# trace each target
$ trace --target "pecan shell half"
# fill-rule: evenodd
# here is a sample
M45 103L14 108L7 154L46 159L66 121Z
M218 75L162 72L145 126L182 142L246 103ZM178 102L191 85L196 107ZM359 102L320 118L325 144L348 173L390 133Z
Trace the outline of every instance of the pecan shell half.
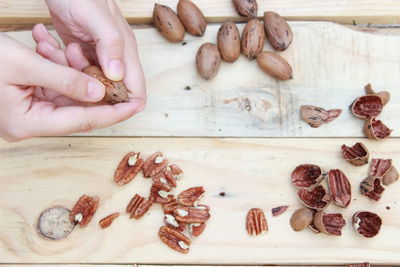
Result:
M369 167L369 170L368 175L375 178L383 178L389 171L392 165L392 161L391 159L387 159L373 158Z
M328 123L339 117L342 111L343 110L339 109L326 110L322 108L314 106L308 105L304 105L300 107L301 115L301 119L310 125L311 127L316 128L320 126L325 123Z
M145 161L145 162L143 166L143 173L144 177L148 178L156 175L163 171L167 166L168 164L168 160L163 158L163 154L161 152L157 152L153 154Z
M283 206L279 206L274 208L273 207L271 211L273 216L275 217L280 215L287 211L287 209L290 207L287 205Z
M191 242L189 238L182 234L177 231L165 226L162 226L159 231L158 233L161 240L167 245L171 248L179 252L184 253L188 253L189 251Z
M203 223L207 221L210 217L209 211L207 208L209 207L202 205L204 206L192 207L181 207L175 210L174 209L174 214L177 221L186 223L190 224L191 223Z
M344 208L349 206L349 205L351 201L351 186L350 182L346 176L341 170L335 169L336 170L331 170L328 175L328 182L332 200L336 205Z
M153 183L152 187L150 189L150 194L149 199L154 203L158 203L162 204L171 202L174 197L173 194L168 193L170 192L172 188L169 185L161 183Z
M385 191L385 189L381 184L381 178L368 177L367 178L363 180L360 184L360 190L362 194L375 201L379 201L383 192Z
M108 228L117 217L119 217L120 213L118 212L114 213L113 213L105 217L99 221L100 227L103 229Z
M376 93L375 92L372 87L371 84L367 84L365 87L365 91L367 95L375 94L381 97L384 106L390 101L390 97L391 97L389 92L387 91L383 91Z
M399 179L399 173L396 168L392 165L389 170L385 175L382 180L383 185L389 185L395 182Z
M380 96L371 94L371 95L362 96L356 99L353 103L351 107L351 110L354 116L358 118L365 119L376 117L382 112L383 106L383 101Z
M300 189L297 193L298 196L304 205L312 209L320 210L324 209L329 205L330 201L330 197L323 185L319 185L313 189L309 191L306 189Z
M377 120L374 118L368 119L365 123L363 131L366 136L370 139L379 141L384 140L390 137L391 133L394 130L389 129L381 120Z
M306 208L302 208L297 210L292 214L290 221L290 224L293 230L297 232L297 231L301 231L308 227L312 222L313 221L314 211L310 209Z
M130 218L139 219L149 210L152 205L152 201L150 199L146 199L143 197L137 194L135 194L135 195L131 200L128 205L126 209L126 212L130 214Z
M178 195L178 200L179 204L186 206L196 206L198 205L198 201L202 198L205 192L203 187L201 186L197 186L199 187L193 187L186 190L182 192Z
M344 144L342 145L341 150L342 155L345 160L353 165L357 166L361 166L367 164L369 160L369 152L366 146L359 142L357 143L351 147L347 146Z
M333 235L340 236L342 235L341 231L342 229L346 224L345 220L343 218L342 214L338 213L324 213L323 211L319 211L314 215L313 224L319 231L329 235Z
M136 176L141 170L143 166L144 162L144 160L140 158L140 153L130 152L121 160L121 161L115 171L114 176L114 180L117 184L121 186L126 184L133 180Z
M260 235L264 234L268 232L268 227L264 212L260 209L258 208L254 208L250 210L249 211L246 218L246 228L249 235Z
M86 195L82 195L76 203L70 213L69 217L70 221L79 224L79 226L83 228L84 227L90 222L94 215L97 210L99 203L99 199L97 196L91 197Z
M317 185L324 179L325 175L320 167L316 165L310 164L304 164L296 167L294 171L292 173L291 178L293 185L297 187L298 188L312 188Z
M354 229L355 229L357 233L367 238L371 238L375 236L379 233L382 224L382 220L377 214L365 211L359 211L354 214L352 220Z

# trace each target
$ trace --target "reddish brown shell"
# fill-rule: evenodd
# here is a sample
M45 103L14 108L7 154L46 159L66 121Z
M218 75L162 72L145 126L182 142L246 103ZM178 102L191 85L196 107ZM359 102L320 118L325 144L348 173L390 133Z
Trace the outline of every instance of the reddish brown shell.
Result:
M183 40L185 33L185 29L183 25L177 15L172 9L165 5L155 4L153 12L153 21L155 28L160 32L162 36L171 42L180 42Z
M351 201L351 186L350 182L346 176L341 170L336 169L329 171L328 178L328 182L332 201L337 205L344 208L349 206L349 205Z
M291 176L291 180L294 186L298 187L299 188L311 188L317 185L322 181L325 176L322 169L318 166L313 164L304 164L296 167Z
M383 178L382 181L383 185L389 185L397 181L398 181L399 177L399 173L396 168L392 165L389 170Z
M362 96L356 99L353 103L351 107L351 110L354 116L355 116L362 119L367 119L372 118L377 116L382 112L383 106L383 102L380 96L371 94L371 95Z
M328 123L339 117L342 111L341 109L336 109L328 110L328 111L322 108L314 106L308 105L304 105L300 107L301 118L302 120L309 124L312 128L317 128L323 124Z
M392 160L390 159L373 158L370 165L368 175L375 178L383 178L388 172L392 165Z
M203 196L205 192L203 187L201 186L197 186L199 187L193 187L181 192L178 196L178 201L181 205L188 206L197 206L198 202Z
M235 7L239 15L242 16L249 18L253 18L257 17L257 13L258 9L257 0L232 0Z
M271 211L273 216L275 217L280 215L287 211L289 207L290 206L286 205L284 206L279 206L274 208L273 207Z
M328 206L330 202L330 198L327 192L324 187L325 186L319 185L318 186L311 190L310 191L305 189L300 189L297 193L298 196L304 205L312 209L320 210L324 209Z
M363 133L370 139L374 140L378 140L378 141L386 139L391 135L392 130L387 127L381 120L377 120L373 118L371 118L365 122Z
M241 48L242 52L245 56L251 60L254 60L256 57L262 50L264 46L265 36L265 32L262 23L257 19L253 19L248 22L244 28L242 33Z
M357 143L351 147L347 146L344 144L342 145L341 150L342 155L345 160L353 165L357 166L361 166L367 164L369 159L369 152L366 146L359 142Z
M391 97L389 92L387 91L383 91L376 93L375 92L372 88L371 84L367 84L365 87L365 91L367 95L373 94L377 94L378 95L382 98L383 104L384 105L385 105L389 102Z
M286 50L292 42L293 38L293 34L290 26L285 19L278 14L272 11L264 12L264 25L266 36L270 43L273 48L277 50L282 51Z
M338 213L324 213L323 211L319 211L314 215L313 224L318 230L326 234L340 236L342 235L341 231L344 226L346 225L346 221L343 218L342 214Z
M371 238L375 236L379 233L382 223L382 219L376 214L371 212L365 211L359 211L354 214L352 218L353 226L357 233L367 238Z
M207 22L202 12L192 1L188 0L181 0L178 2L177 9L178 16L187 31L191 34L199 37L204 35L207 26Z
M381 178L368 177L367 178L363 180L360 184L360 190L362 194L375 201L379 201L383 192L385 191L385 189L381 184Z
M313 219L314 211L310 209L306 208L302 208L297 210L292 214L290 221L290 224L293 230L296 231L301 231L308 227L312 223Z

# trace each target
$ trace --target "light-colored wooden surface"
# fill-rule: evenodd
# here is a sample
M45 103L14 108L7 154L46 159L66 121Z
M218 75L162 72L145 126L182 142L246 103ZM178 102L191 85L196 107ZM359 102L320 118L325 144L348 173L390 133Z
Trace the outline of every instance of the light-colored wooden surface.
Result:
M364 94L363 86L370 82L376 90L388 90L392 95L392 100L385 108L380 118L390 127L395 129L392 136L400 136L398 118L400 111L400 36L396 34L379 34L379 31L371 32L360 31L329 22L292 22L294 41L291 47L281 55L290 62L294 70L294 79L287 82L278 82L268 76L259 69L256 63L248 60L242 55L234 64L222 63L220 71L212 81L205 81L197 74L194 61L196 51L201 44L208 41L215 42L219 25L209 25L205 38L199 38L188 35L184 38L187 45L167 43L153 28L134 30L139 44L140 55L147 81L148 101L145 111L118 125L90 133L85 135L116 136L226 136L249 137L350 137L363 136L362 130L363 122L353 117L348 108L356 97ZM335 121L315 130L300 120L299 107L306 104L320 106L327 109L342 108L344 113ZM29 31L7 33L32 47L33 42ZM266 42L264 50L271 50L270 46ZM192 90L185 90L188 85ZM240 30L244 25L239 25Z
M387 188L380 202L374 203L359 194L358 184L367 175L367 166L355 167L342 160L338 150L343 143L352 144L361 139L274 139L160 138L42 138L15 143L0 142L0 260L6 263L85 263L224 264L343 264L368 260L373 263L388 264L400 264L400 250L398 238L400 234L400 200L400 181ZM181 255L169 249L158 239L157 230L162 224L162 213L160 207L153 207L144 218L138 221L129 220L124 213L107 229L101 230L96 222L103 216L115 211L123 211L129 200L136 193L147 195L151 182L139 176L127 186L117 187L112 180L114 170L122 156L130 150L139 151L146 155L159 150L172 162L176 163L185 171L185 178L179 182L177 193L190 186L203 185L207 192L202 202L210 205L212 216L203 235L193 241L191 252L187 255ZM327 169L341 168L352 182L353 196L349 209L336 208L332 203L327 210L343 212L347 223L341 237L332 237L307 231L296 233L291 230L289 220L294 210L301 206L290 183L290 172L300 163L316 163ZM42 210L54 204L60 204L70 207L81 194L96 195L100 196L100 206L91 224L85 229L76 229L67 239L55 242L42 239L35 231L35 221ZM368 210L378 213L385 222L378 237L369 240L357 236L349 223L351 215L357 210ZM244 225L246 213L251 207L261 207L266 213L270 231L267 235L255 238L247 235ZM396 165L400 162L398 140L390 140L380 143L364 140L373 157L392 158ZM275 206L290 204L289 210L281 216L273 218L270 211ZM219 192L226 192L224 197L219 196Z
M279 13L289 19L294 20L326 20L352 24L353 22L366 24L371 23L400 23L400 3L396 0L372 0L368 1L360 0L322 0L318 1L300 0L276 0L262 1L258 0L260 17L264 11L271 10ZM50 22L48 11L44 1L32 0L0 0L0 23L12 24L46 22ZM167 5L175 9L177 0L117 0L120 8L130 23L149 23L152 19L152 11L155 2ZM201 9L209 21L214 22L221 22L228 18L232 18L236 20L240 20L232 5L231 0L193 0Z

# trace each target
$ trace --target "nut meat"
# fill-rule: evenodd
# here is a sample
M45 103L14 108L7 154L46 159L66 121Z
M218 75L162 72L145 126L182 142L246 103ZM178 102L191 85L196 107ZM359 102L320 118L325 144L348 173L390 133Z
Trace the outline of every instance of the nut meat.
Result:
M207 26L207 22L202 12L192 1L188 0L179 0L177 7L178 16L180 20L184 26L187 32L191 34L199 37L204 35Z
M123 82L121 81L114 81L110 80L105 76L100 67L91 65L85 68L82 71L87 74L100 81L105 87L105 95L103 99L107 101L108 103L113 104L124 102L128 102L129 100L128 91Z
M100 227L103 229L108 228L117 217L119 217L120 213L118 212L111 214L107 216L99 221Z
M162 226L159 231L158 233L161 240L167 245L171 248L179 252L184 253L188 253L189 251L191 242L189 238L188 238L184 235L168 227L164 226Z
M307 123L313 128L317 128L323 124L328 123L339 117L342 111L341 109L336 109L328 110L328 111L322 108L314 106L308 105L303 105L300 110L301 112L301 119Z
M173 195L169 193L172 188L166 184L160 183L153 183L152 188L151 186L149 200L155 203L163 204L171 202L173 198Z
M324 211L319 211L314 215L313 224L316 228L318 230L326 234L340 236L342 235L341 231L342 229L346 224L345 220L343 218L342 214L338 213L332 213L330 214L322 212Z
M357 142L359 143L357 143L351 147L347 146L344 144L342 145L341 150L342 155L345 160L353 165L357 166L361 166L367 164L369 159L369 152L367 148L364 144Z
M165 5L155 4L153 14L153 21L154 25L164 38L171 42L180 42L184 39L185 29L183 25L176 14L172 9Z
M304 205L312 209L320 210L324 209L328 206L330 202L330 198L324 187L325 186L319 185L313 189L309 191L306 189L301 189L297 192L298 196Z
M163 158L163 154L161 152L157 152L153 154L145 161L145 162L143 166L143 174L146 178L155 176L161 172L166 168L168 164L168 160Z
M278 14L272 11L264 12L264 26L267 38L274 49L281 51L283 51L287 49L291 43L293 39L293 34L291 28L284 18Z
M206 223L192 223L194 224L189 224L189 234L193 237L198 237L204 230L206 226Z
M98 207L99 203L99 199L97 196L93 197L88 196L86 195L82 195L74 206L70 213L70 214L69 218L71 222L73 222L77 224L82 228L86 226L91 220L93 217Z
M196 62L197 70L201 77L207 80L212 79L218 72L220 67L221 59L221 55L219 51L217 46L211 43L204 43L199 49L196 55Z
M158 183L162 183L168 185L168 187L176 188L177 185L176 180L173 176L170 170L166 168L163 171L156 175L152 177L153 183L157 184Z
M296 167L294 171L292 173L291 178L293 185L297 187L298 188L312 188L319 184L325 177L325 175L320 167L316 165L310 164L304 164Z
M209 209L206 205L200 205L196 207L181 207L175 210L174 209L174 214L177 221L187 223L189 224L194 223L203 223L207 221L210 218Z
M173 214L176 209L180 207L179 203L177 202L176 198L172 198L171 200L170 198L170 202L162 204L162 209L163 207L164 214Z
M178 195L178 200L179 204L186 206L196 206L198 205L198 201L202 198L205 192L203 187L201 186L197 187L193 187L186 190L182 192Z
M261 209L257 208L252 208L254 209L249 210L246 220L246 228L249 235L262 235L268 232L268 227L266 219L264 213Z
M262 50L264 46L265 34L262 23L257 19L253 19L248 22L243 30L241 44L242 53L251 60L254 60L257 56ZM281 66L276 67L281 69Z
M225 21L221 26L218 32L217 38L218 46L221 56L224 61L232 63L238 59L240 55L241 49L240 34L236 24L231 21Z
M233 3L239 15L242 16L250 18L254 18L257 17L258 6L256 0L233 0Z
M166 226L175 230L179 232L184 232L187 226L187 224L182 222L178 222L173 215L169 214L165 214L164 218L164 222Z
M348 207L351 201L351 185L348 179L345 174L341 171L337 169L333 170L331 170L328 175L328 182L332 200L335 204L343 208Z
M180 180L183 176L183 172L180 167L174 164L173 164L169 166L171 172L173 176L176 180Z
M144 160L140 157L140 153L130 152L122 159L122 160L115 171L114 176L114 180L117 184L121 186L126 184L133 180L136 176L141 170L143 166L144 162Z
M354 230L355 228L356 232L363 236L367 238L371 238L375 236L379 233L382 224L382 220L377 214L365 211L359 211L354 214L352 219Z
M379 141L387 139L391 134L392 130L387 127L381 120L377 120L374 118L370 118L370 119L366 121L364 127L363 131L366 136L370 139Z
M139 219L149 210L152 205L152 201L150 199L146 199L143 197L137 194L135 194L135 195L131 200L128 205L126 209L126 212L130 214L130 218Z

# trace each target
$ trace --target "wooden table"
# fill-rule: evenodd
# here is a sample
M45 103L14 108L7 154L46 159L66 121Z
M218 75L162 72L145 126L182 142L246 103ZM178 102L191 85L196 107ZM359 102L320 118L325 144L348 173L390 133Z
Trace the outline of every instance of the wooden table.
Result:
M293 45L282 54L294 68L294 80L279 83L260 71L255 63L242 57L234 64L222 63L218 76L211 81L204 81L196 73L194 59L198 47L206 41L215 42L220 23L227 18L238 20L229 0L196 0L211 23L203 39L187 35L183 44L168 44L152 27L134 26L147 83L148 102L145 110L129 120L109 128L67 137L37 138L16 143L0 142L0 262L7 266L11 264L41 264L52 263L91 266L98 264L155 265L227 265L304 264L331 265L368 261L375 264L388 265L400 264L400 182L387 188L381 200L375 203L362 196L358 189L359 182L366 177L368 166L352 167L341 158L339 151L342 144L365 143L374 157L391 158L400 167L399 121L400 105L400 30L395 24L400 22L400 3L396 0L371 1L351 0L306 1L280 0L260 1L260 10L275 10L289 19L295 35ZM109 229L101 230L96 222L109 213L123 210L134 193L147 195L151 182L139 177L122 188L112 182L113 171L124 154L133 149L146 155L159 150L184 169L185 177L179 184L177 192L194 185L203 185L208 192L203 201L212 207L212 217L203 235L196 239L188 255L177 254L160 242L157 233L162 221L161 207L153 207L145 217L137 221L129 220L124 213ZM342 209L331 204L327 211L342 212L347 222L341 237L316 235L309 231L294 233L289 224L290 215L301 205L290 182L290 172L301 163L315 163L326 169L341 168L352 181L353 197L350 208ZM84 229L76 229L67 239L55 242L42 239L35 230L36 219L42 210L54 204L61 204L70 208L81 194L98 195L101 203L92 223ZM363 122L354 118L348 108L355 98L363 94L363 86L370 82L376 90L389 90L393 97L379 117L394 130L392 138L383 142L368 141L362 134ZM25 0L16 2L1 0L0 5L0 21L4 32L30 46L34 46L29 28L32 23L50 21L43 1ZM351 226L350 217L357 210L368 210L378 213L384 221L380 234L371 240L358 237ZM335 121L315 130L299 119L299 107L304 104L343 109L343 114ZM130 22L138 24L150 22L154 1L146 0L120 1L120 6ZM270 231L267 235L255 238L247 235L244 226L245 215L251 207L261 207L266 213ZM289 211L279 217L272 217L270 209L280 205L290 205ZM176 0L158 1L175 7ZM272 50L267 42L264 49Z

